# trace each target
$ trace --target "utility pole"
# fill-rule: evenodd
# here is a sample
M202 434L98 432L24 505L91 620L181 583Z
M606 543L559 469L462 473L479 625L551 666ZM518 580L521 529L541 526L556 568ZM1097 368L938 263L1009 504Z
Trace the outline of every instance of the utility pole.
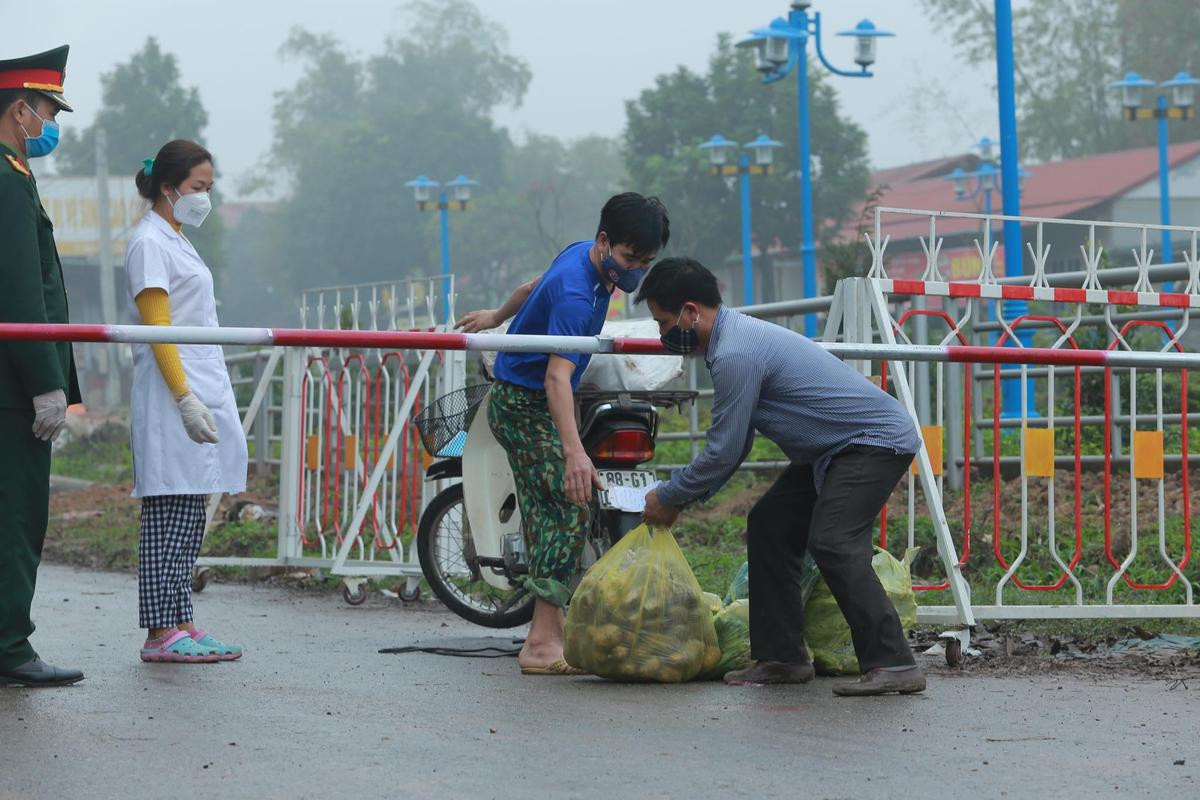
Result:
M102 317L105 324L118 324L116 305L115 280L112 247L111 214L108 179L107 150L106 132L102 129L96 129L96 175L98 186L98 202L97 207L99 243L99 285ZM110 410L119 404L121 392L118 362L117 345L106 345L104 364L105 368L104 406Z

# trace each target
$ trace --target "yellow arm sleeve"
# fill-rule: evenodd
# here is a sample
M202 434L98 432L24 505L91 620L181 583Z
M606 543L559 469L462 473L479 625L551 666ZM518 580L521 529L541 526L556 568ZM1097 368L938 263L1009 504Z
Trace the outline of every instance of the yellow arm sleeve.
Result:
M179 354L178 347L174 344L152 344L151 346L161 373L171 392L177 398L187 393L190 389ZM148 288L139 293L135 299L135 303L140 313L143 323L149 325L171 325L168 292L159 288Z

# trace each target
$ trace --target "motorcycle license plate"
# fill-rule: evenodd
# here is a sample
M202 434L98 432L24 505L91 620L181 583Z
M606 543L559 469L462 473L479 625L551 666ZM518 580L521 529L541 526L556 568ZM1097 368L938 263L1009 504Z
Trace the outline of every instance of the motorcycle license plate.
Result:
M597 491L600 508L636 512L643 511L645 495L657 484L654 472L639 470L632 471L614 470L599 470L600 476L609 489Z

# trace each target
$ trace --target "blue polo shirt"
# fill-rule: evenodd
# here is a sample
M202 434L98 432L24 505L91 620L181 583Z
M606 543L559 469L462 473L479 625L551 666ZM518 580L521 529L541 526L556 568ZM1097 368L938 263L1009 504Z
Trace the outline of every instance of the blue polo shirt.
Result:
M593 242L589 240L570 245L557 256L508 328L508 333L517 334L580 336L594 336L599 334L606 319L611 294L601 279L588 254ZM546 370L549 358L547 354L499 352L494 367L495 376L502 381L534 390L544 390ZM577 364L571 379L572 390L576 389L591 356L584 354L561 354L564 358Z

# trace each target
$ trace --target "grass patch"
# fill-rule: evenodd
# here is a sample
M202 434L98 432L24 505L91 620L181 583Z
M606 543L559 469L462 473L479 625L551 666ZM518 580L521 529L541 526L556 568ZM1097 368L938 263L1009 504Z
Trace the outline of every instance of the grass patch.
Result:
M127 486L98 485L87 489L52 495L50 517L44 549L45 560L89 568L122 571L135 571L137 566L140 516L140 500L130 497ZM216 524L205 537L202 556L268 557L275 555L275 520L260 520ZM221 567L221 575L246 576L247 570Z
M51 515L43 550L43 560L96 569L127 571L136 570L138 541L138 507L136 503L108 502L86 512L58 510L52 498Z
M724 596L737 570L746 559L745 529L748 510L772 481L768 477L750 473L738 473L723 489L706 502L698 504L681 517L675 531L677 539L703 590Z
M1113 620L1091 619L1070 620L1066 619L1040 620L989 621L982 623L987 629L1015 633L1029 633L1042 637L1051 637L1102 640L1111 639L1139 638L1143 635L1171 634L1189 636L1200 636L1200 619L1174 619Z
M731 580L746 557L745 538L746 513L773 480L767 476L740 472L715 497L688 510L681 518L674 532L703 590L724 596ZM1133 637L1142 632L1200 635L1200 619L1091 620L1028 620L985 623L1010 631L1100 639ZM1083 587L1085 604L1104 604L1107 585L1113 574L1105 555L1103 530L1090 518L1082 530L1083 550L1075 572ZM979 605L995 605L995 585L1005 571L996 560L990 539L991 525L976 523L971 555L963 573L972 588L972 603ZM1055 582L1061 572L1047 554L1044 527L1040 535L1031 528L1030 551L1017 574L1027 584ZM914 568L916 579L936 583L944 576L935 552L932 521L919 507L916 522L916 542L924 548ZM1157 534L1147 537L1144 531L1138 559L1129 572L1136 581L1147 582L1165 581L1171 574L1157 555ZM1074 604L1074 588L1068 581L1067 588L1056 591L1025 591L1010 585L1005 589L1005 604ZM1119 584L1114 593L1114 603L1183 603L1185 592L1179 581L1170 591L1138 591ZM900 557L907 539L907 515L898 512L898 502L889 515L889 550ZM1183 518L1179 515L1166 515L1167 552L1179 554L1184 550ZM1074 521L1068 517L1058 518L1059 551L1068 561L1073 553ZM948 605L951 601L949 591L917 592L919 605ZM1007 530L1002 551L1011 564L1019 548ZM1114 529L1114 553L1127 553L1127 533ZM962 520L949 516L954 540L961 541ZM953 493L947 493L947 506L962 500ZM990 494L990 487L976 486L976 492ZM980 496L976 507L980 509L985 498ZM1006 486L1005 496L1014 490Z
M67 443L53 454L51 468L53 475L110 484L130 484L133 478L132 454L128 427L115 423L107 423L86 436L75 439Z
M738 536L738 548L725 546L697 545L680 542L684 553L703 590L724 597L735 574L746 558L744 545Z

